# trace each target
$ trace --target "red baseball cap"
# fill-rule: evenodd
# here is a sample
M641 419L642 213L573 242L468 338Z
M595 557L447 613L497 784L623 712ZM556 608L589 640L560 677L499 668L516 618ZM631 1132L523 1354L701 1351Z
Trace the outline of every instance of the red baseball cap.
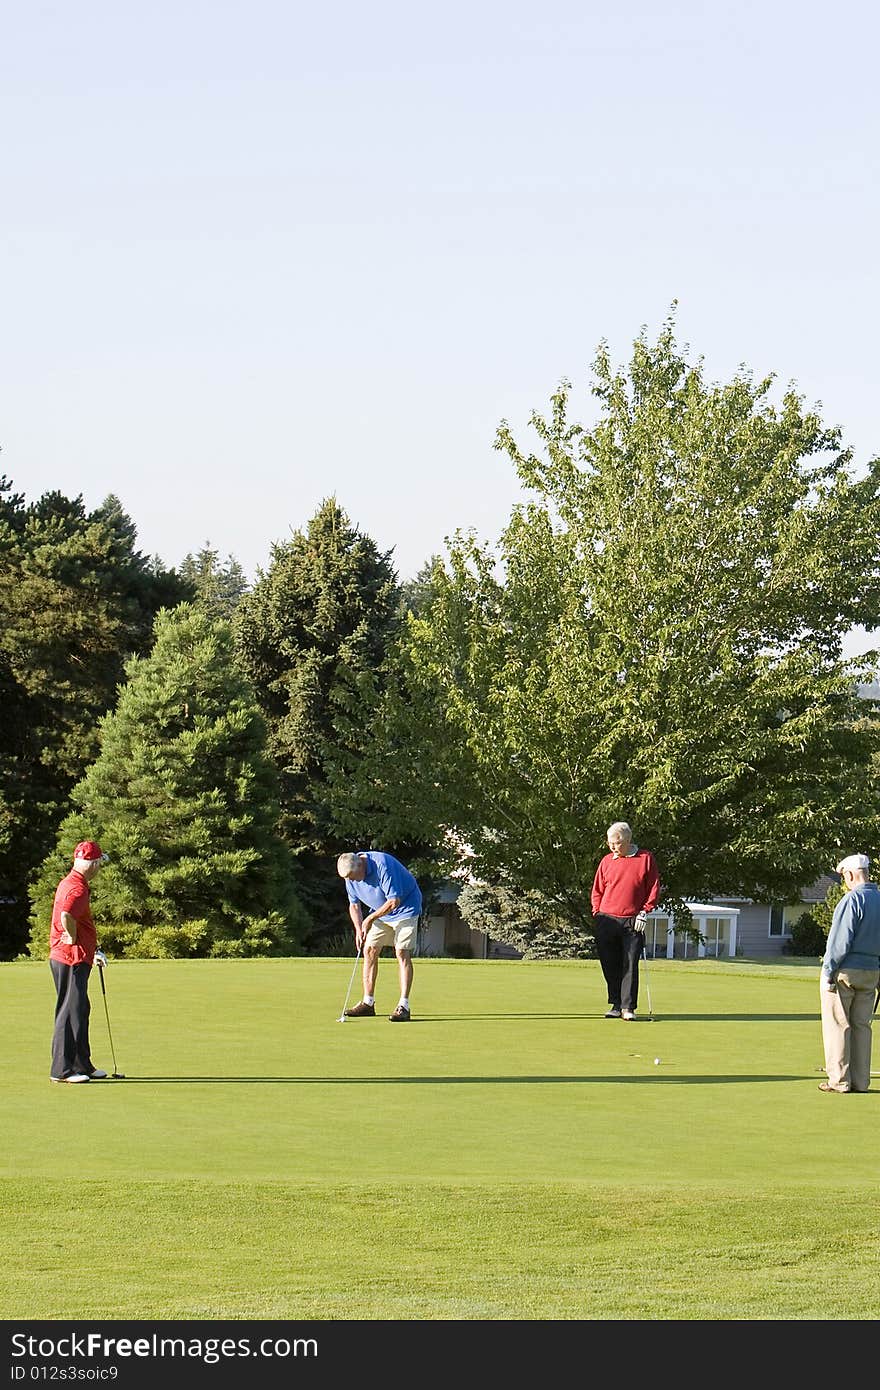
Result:
M103 860L107 858L102 851L99 845L93 841L85 841L78 844L75 849L73 855L74 859L80 859L88 861Z

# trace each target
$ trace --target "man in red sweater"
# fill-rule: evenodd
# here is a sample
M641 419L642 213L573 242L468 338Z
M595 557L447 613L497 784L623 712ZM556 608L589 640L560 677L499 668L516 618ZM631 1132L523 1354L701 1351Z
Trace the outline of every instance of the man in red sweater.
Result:
M107 1077L107 1072L94 1066L90 1054L88 981L94 962L106 966L106 956L98 948L95 928L90 909L90 883L108 858L95 841L83 841L75 847L71 871L58 885L55 895L50 932L50 967L56 990L55 1022L53 1031L51 1080L55 1082L80 1083Z
M639 960L643 946L646 914L656 908L660 889L658 870L653 854L632 844L632 831L627 822L612 823L607 832L608 852L601 860L595 875L591 896L595 935L600 963L607 986L609 1007L606 1017L634 1021L638 998Z

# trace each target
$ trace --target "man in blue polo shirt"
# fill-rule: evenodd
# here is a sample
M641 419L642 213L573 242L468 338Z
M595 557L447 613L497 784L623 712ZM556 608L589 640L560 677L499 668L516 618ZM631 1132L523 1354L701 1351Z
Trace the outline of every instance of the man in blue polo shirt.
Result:
M381 950L387 945L393 945L397 958L401 993L398 1005L389 1017L392 1022L410 1021L410 997L413 975L412 956L416 943L418 921L422 908L422 897L417 881L405 866L390 854L377 851L340 854L337 863L337 872L345 881L350 915L354 926L357 949L363 948L363 999L344 1013L348 1017L375 1016L375 986ZM364 904L369 910L365 917L363 912Z

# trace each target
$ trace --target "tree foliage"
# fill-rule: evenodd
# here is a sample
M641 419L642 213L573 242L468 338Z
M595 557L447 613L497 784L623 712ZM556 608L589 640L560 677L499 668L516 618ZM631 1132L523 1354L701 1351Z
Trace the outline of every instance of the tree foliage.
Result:
M880 624L880 459L857 478L838 436L790 390L774 405L771 378L757 381L743 368L725 385L713 385L676 345L670 321L654 344L639 336L627 370L615 370L603 345L596 356L593 389L599 416L590 428L569 420L571 386L562 383L547 415L531 418L542 453L523 453L505 422L496 439L534 499L514 510L496 548L459 531L442 570L434 570L431 603L409 619L397 688L375 697L369 757L348 785L351 798L430 837L442 837L477 879L522 893L538 891L567 906L573 923L581 917L608 823L623 818L657 855L667 903L719 893L787 900L823 871L836 847L876 840L879 801L871 772L877 729L860 727L856 685L868 668L843 660L840 637L854 625Z
M412 614L417 616L430 606L435 594L435 573L442 572L443 560L440 555L434 554L421 566L414 578L401 584L400 589L400 615Z
M555 902L539 890L531 889L520 892L508 888L468 882L461 891L456 901L462 917L471 928L514 948L526 959L542 959L563 957L586 958L595 956L595 946L583 923L573 924L567 904Z
M248 583L242 565L230 554L225 562L221 562L218 551L207 543L196 553L189 552L181 563L179 572L182 579L192 590L195 602L205 609L212 617L231 620L238 604L248 589Z
M0 724L0 894L17 900L0 924L0 954L12 955L25 944L27 929L27 876L32 866L48 853L72 787L96 753L98 719L113 705L128 655L148 649L154 616L161 606L178 602L187 590L175 574L148 560L136 549L136 530L116 497L110 495L94 512L86 512L81 498L70 499L51 491L29 505L0 478L0 691L4 716Z
M33 889L32 953L45 952L54 889L69 865L73 846L82 838L96 838L112 860L95 882L94 901L104 947L129 956L193 956L293 954L306 920L293 889L291 855L275 833L278 776L266 751L267 728L251 690L234 665L231 627L190 603L158 615L155 645L149 656L130 660L117 708L101 721L101 753L71 794L75 809L61 824L55 851L45 861Z
M822 956L826 945L827 935L814 914L805 910L791 925L790 934L783 944L783 953L796 956Z
M847 891L842 882L834 882L828 887L824 900L813 907L811 914L820 932L826 940L832 924L834 910Z
M340 683L356 681L359 674L381 672L399 624L399 591L390 558L354 526L333 497L322 503L304 531L295 533L287 543L273 545L269 570L259 573L253 589L241 599L235 617L237 659L253 686L269 726L269 748L280 774L280 832L298 857L298 882L317 931L348 929L348 916L335 871L335 855L352 846L341 837L327 794L326 759L338 736L334 724L335 692Z

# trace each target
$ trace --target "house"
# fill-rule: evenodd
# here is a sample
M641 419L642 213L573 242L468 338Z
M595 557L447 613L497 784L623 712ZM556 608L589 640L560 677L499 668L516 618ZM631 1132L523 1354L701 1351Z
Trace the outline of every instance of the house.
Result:
M701 938L697 942L688 934L680 930L676 931L674 920L669 912L659 908L648 914L645 938L645 954L652 958L662 957L674 959L732 956L737 955L739 908L728 904L688 902L692 917L692 925Z
M800 917L825 900L828 890L839 882L837 875L823 875L813 884L801 891L798 901L793 903L760 903L750 899L719 895L716 900L719 904L738 907L737 954L750 958L773 958L784 953L785 944L791 935L791 927Z

